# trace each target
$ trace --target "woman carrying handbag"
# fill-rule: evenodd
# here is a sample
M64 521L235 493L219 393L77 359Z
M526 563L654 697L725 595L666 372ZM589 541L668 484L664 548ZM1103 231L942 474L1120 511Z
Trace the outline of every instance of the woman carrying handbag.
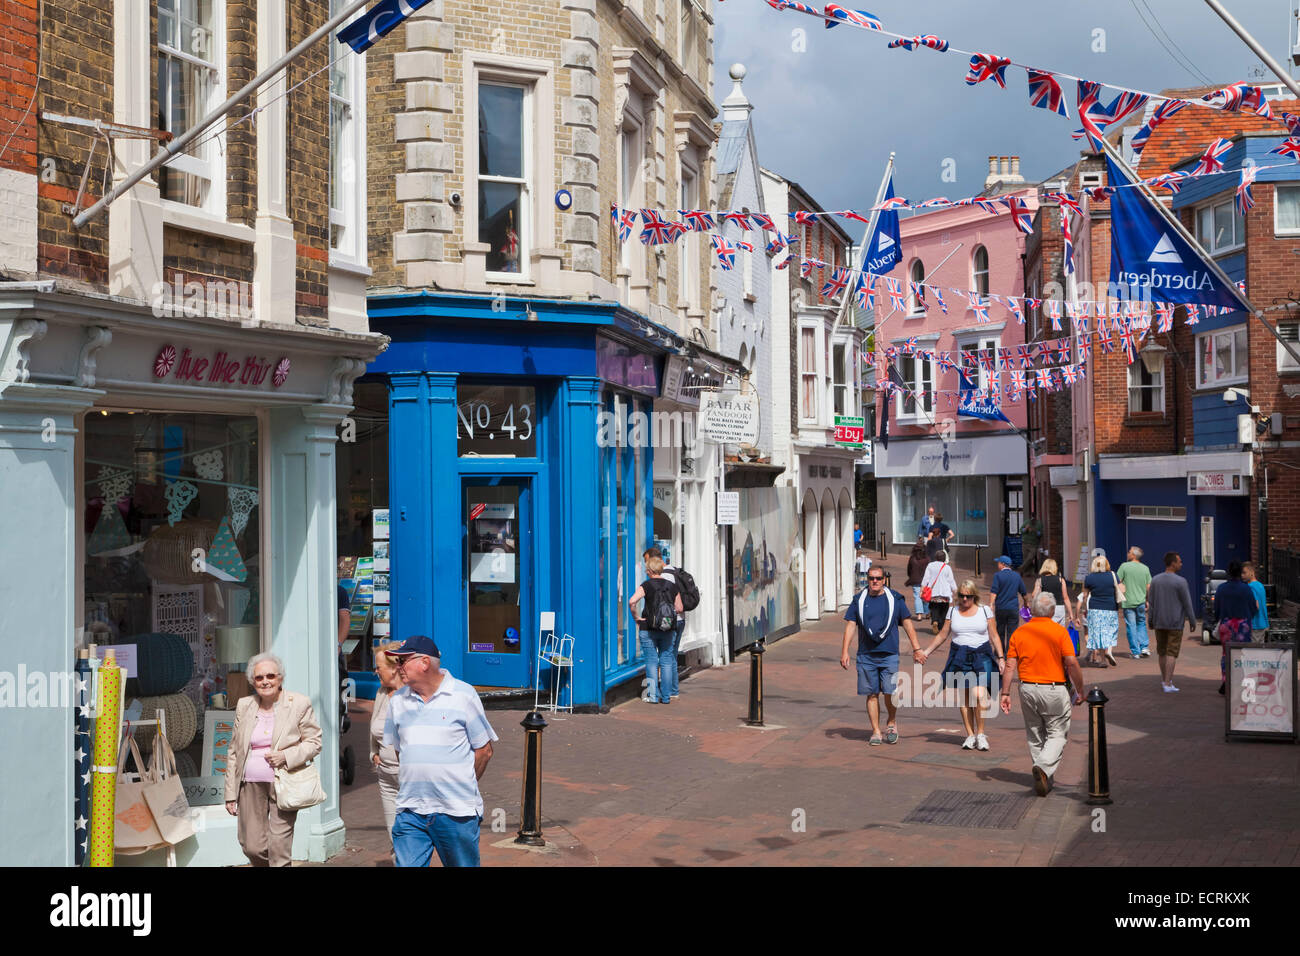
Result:
M246 672L255 694L239 700L228 755L225 784L226 809L238 818L238 839L252 866L290 866L294 824L298 810L324 800L317 769L309 763L321 753L322 733L307 696L283 691L284 668L281 660L271 653L261 653L250 659Z

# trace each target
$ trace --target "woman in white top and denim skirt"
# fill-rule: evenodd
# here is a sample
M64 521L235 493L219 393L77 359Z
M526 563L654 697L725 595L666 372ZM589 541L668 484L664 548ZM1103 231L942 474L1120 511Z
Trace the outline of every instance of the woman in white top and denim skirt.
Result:
M993 691L994 672L1003 673L1005 660L992 609L979 604L979 590L974 581L967 579L957 589L957 606L949 611L943 627L930 646L922 652L925 658L951 636L952 641L949 656L943 672L945 689L958 689L959 708L967 736L962 745L963 749L990 750L984 730L984 712Z

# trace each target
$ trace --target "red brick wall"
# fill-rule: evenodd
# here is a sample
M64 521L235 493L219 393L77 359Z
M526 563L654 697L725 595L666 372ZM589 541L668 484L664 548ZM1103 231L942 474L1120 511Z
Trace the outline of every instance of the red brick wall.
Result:
M37 68L37 0L0 0L0 130L4 131L0 146L8 139L8 145L0 159L0 167L31 174L37 172L37 110L32 101L36 86Z

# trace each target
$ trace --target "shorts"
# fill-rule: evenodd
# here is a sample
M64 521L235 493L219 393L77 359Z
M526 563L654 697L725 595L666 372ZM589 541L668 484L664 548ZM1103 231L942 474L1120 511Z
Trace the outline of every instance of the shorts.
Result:
M1177 658L1180 653L1183 634L1182 628L1177 630L1165 629L1155 629L1157 656Z
M858 681L857 694L865 696L874 696L881 693L891 695L895 694L898 659L895 655L888 658L868 658L860 656L856 658Z

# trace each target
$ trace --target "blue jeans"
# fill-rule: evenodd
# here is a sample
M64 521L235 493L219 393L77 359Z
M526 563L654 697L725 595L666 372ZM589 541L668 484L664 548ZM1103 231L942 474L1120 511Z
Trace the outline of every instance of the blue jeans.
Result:
M1149 649L1149 642L1146 612L1144 605L1131 608L1125 608L1123 612L1126 626L1126 635L1131 654L1136 656Z
M674 671L675 656L673 650L675 631L651 631L643 630L638 633L646 670L647 683L646 695L650 700L669 704L672 684L675 678Z
M914 597L914 616L921 617L928 616L930 612L928 602L923 601L921 597L922 587L919 585L913 587Z
M479 841L481 817L477 815L457 817L444 814L421 814L405 809L398 809L391 834L397 867L427 867L435 850L444 867L480 867Z
M673 633L671 652L669 684L669 696L679 696L679 681L678 652L684 627L684 621L679 621L676 629Z

